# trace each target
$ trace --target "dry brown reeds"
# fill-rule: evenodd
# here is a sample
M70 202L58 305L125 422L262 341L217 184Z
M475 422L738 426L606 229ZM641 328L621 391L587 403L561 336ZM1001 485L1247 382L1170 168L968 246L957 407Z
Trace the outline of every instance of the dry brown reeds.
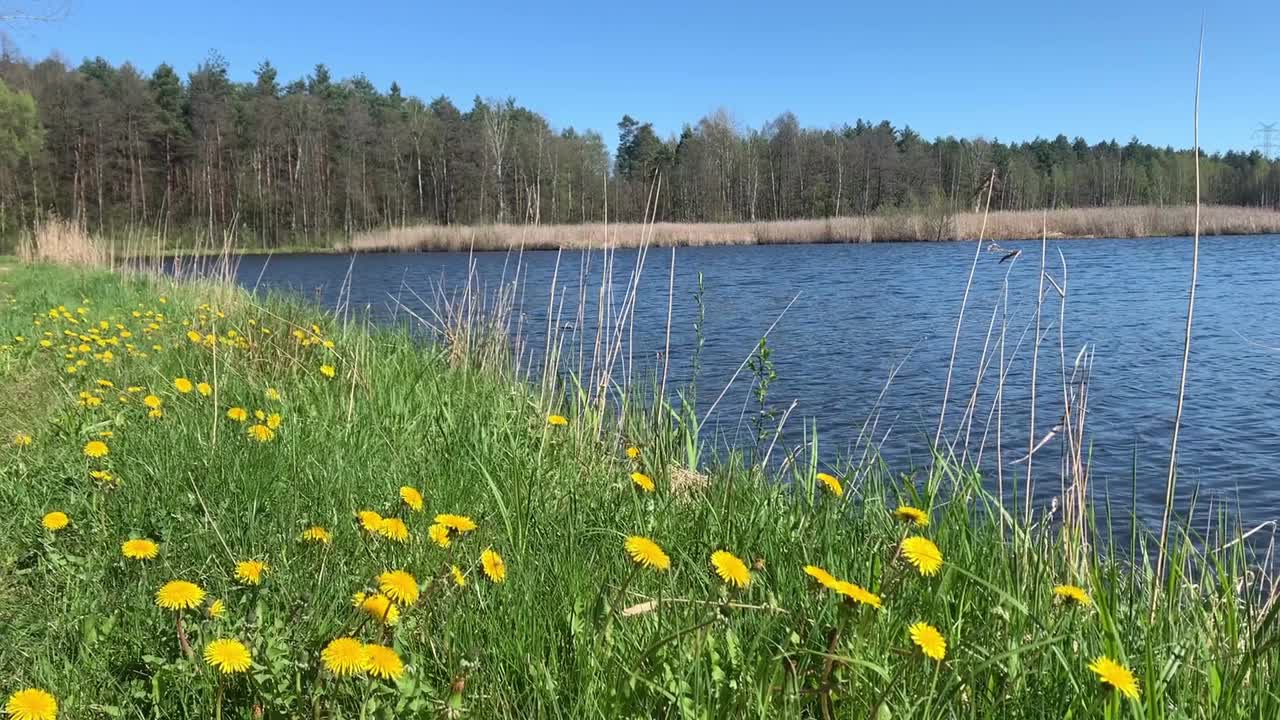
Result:
M110 257L108 250L79 223L55 217L51 217L41 222L31 234L27 235L18 247L19 257L26 262L41 261L70 265L93 266L108 264Z

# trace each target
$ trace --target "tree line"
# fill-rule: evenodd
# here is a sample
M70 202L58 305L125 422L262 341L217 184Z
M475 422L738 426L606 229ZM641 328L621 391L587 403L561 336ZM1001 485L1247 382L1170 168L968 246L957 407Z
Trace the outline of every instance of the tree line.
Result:
M11 47L0 47L0 235L14 233L53 213L109 234L145 227L172 233L250 234L264 243L318 242L372 228L414 224L573 223L605 220L748 221L856 215L906 210L948 213L979 208L990 183L992 209L1185 204L1193 199L1194 177L1192 151L1141 143L1057 138L1018 142L948 137L928 140L909 127L863 121L832 128L806 128L788 111L758 128L743 127L725 110L714 111L669 138L630 114L621 118L612 154L600 132L561 128L509 98L475 98L465 110L443 95L429 101L405 95L395 82L383 93L362 75L337 81L322 63L304 78L283 82L269 60L257 65L251 82L234 81L227 61L214 52L184 77L168 63L146 73L127 62L117 67L99 57L72 66L57 58L29 61ZM1253 153L1231 151L1202 159L1203 197L1210 203L1270 207L1280 205L1280 164Z

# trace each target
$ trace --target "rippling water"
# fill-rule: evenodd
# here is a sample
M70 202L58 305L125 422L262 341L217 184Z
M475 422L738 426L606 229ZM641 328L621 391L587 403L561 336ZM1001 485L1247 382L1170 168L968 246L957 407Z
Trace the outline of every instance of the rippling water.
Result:
M780 411L797 401L785 439L799 441L804 418L815 418L826 448L834 454L851 449L896 364L902 366L878 407L876 440L891 463L901 469L925 461L937 423L955 324L975 248L973 243L684 248L676 250L671 338L672 381L688 381L693 351L697 277L704 276L706 313L699 385L702 409L715 398L770 324L782 316L769 339L778 376L769 399ZM1126 511L1135 499L1141 518L1159 522L1182 347L1192 243L1187 237L1137 240L1067 240L1049 244L1047 274L1068 290L1061 344L1069 366L1083 347L1093 351L1088 413L1093 489ZM1205 238L1180 451L1179 507L1185 510L1198 487L1202 510L1209 500L1229 503L1250 524L1280 516L1280 236ZM970 398L993 314L1003 323L1002 285L1009 277L1006 354L1010 359L1004 400L1003 435L1006 461L1027 454L1034 313L1041 245L1035 243L1004 243L1022 256L1001 264L1002 252L981 253L965 319L953 383L947 435L953 437ZM468 281L468 254L436 253L350 256L243 257L237 273L243 285L295 290L333 306L351 266L350 305L368 308L379 321L406 320L393 298L422 315L422 307L409 288L426 299L434 288L460 288ZM643 259L630 350L638 374L654 366L664 346L672 250L655 248ZM1044 436L1058 421L1063 411L1058 291L1047 281L1038 382L1036 436ZM526 336L540 348L557 253L532 251L518 258ZM587 318L593 318L603 256L597 252L560 255L558 287L570 299L587 286ZM740 421L751 379L748 372L726 396L712 423L720 444L750 442L751 430ZM473 255L478 279L492 288L516 276L517 257L502 252ZM1035 456L1039 503L1057 492L1059 442L1053 441ZM969 446L976 452L992 407L997 367L993 362L979 393ZM617 251L613 276L615 296L621 298L639 258L637 251ZM560 323L571 336L595 336L590 321L576 328L576 301L570 301ZM1006 466L1007 479L1024 471ZM994 444L994 420L986 441Z

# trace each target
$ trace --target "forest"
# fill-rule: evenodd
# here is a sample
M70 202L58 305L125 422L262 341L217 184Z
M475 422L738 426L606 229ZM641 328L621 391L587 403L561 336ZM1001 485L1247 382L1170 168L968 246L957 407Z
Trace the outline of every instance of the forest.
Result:
M744 127L725 109L715 110L666 138L643 119L643 107L620 119L613 149L599 131L558 124L508 98L475 98L463 108L445 96L423 101L393 83L383 92L362 75L337 80L323 63L302 79L283 80L269 61L261 61L248 80L236 80L227 61L215 52L184 75L169 64L145 70L96 58L73 66L57 56L34 62L9 44L0 47L0 237L21 233L42 218L56 215L108 236L142 229L168 236L248 236L265 245L321 243L373 229L413 225L556 224L608 221L741 222L867 215L903 211L976 209L993 172L991 210L1184 205L1194 198L1192 150L1059 136L1012 142L983 138L923 137L909 126L858 119L838 127L806 127L789 111L757 128ZM1203 200L1212 204L1280 208L1280 164L1255 152L1230 152L1203 157Z

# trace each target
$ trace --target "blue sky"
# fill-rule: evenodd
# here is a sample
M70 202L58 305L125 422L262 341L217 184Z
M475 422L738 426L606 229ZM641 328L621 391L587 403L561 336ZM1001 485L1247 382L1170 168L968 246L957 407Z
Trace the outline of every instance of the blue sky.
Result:
M806 126L828 127L863 118L910 125L922 134L1019 140L1064 133L1093 141L1134 136L1158 145L1190 146L1195 54L1201 14L1208 14L1201 122L1202 143L1208 150L1247 149L1260 141L1251 134L1259 121L1280 121L1280 12L1270 3L1099 2L1049 3L990 0L985 3L827 2L778 2L504 3L388 0L362 3L288 0L207 3L75 0L66 21L9 31L25 55L39 58L55 51L72 63L99 54L116 63L128 60L148 71L164 60L186 73L214 48L228 59L235 79L248 80L259 61L269 57L286 80L301 76L323 61L338 78L362 72L382 89L397 80L406 93L426 98L446 94L465 110L473 96L512 96L559 127L596 128L612 146L623 112L653 123L664 136L723 105L741 125L756 127L788 109Z

